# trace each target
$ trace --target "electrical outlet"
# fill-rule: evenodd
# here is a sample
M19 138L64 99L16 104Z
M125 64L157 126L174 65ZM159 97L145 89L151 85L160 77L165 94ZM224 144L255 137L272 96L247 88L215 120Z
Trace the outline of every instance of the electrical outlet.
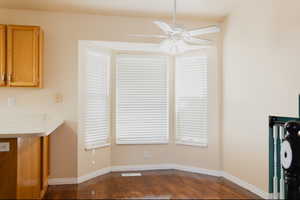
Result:
M144 151L144 159L149 159L153 156L152 155L150 152L146 151Z
M8 102L8 106L10 106L11 107L16 105L16 98L14 97L9 97L8 100L7 104Z
M55 103L62 103L63 101L63 95L59 93L56 93L55 96Z

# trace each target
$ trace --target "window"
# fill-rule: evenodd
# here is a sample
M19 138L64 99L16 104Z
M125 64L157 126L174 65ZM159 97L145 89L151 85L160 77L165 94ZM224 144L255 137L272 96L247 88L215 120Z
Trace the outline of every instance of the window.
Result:
M110 57L109 55L99 51L95 50L87 50L85 53L84 64L80 75L84 81L81 81L81 83L86 83L82 86L81 96L82 102L80 102L83 109L81 113L82 113L83 122L82 127L85 134L85 145L86 149L91 149L107 145L108 145L110 116L109 81Z
M208 142L208 99L207 76L207 57L203 56L187 57L184 56L176 58L176 143L181 144L207 146Z
M116 118L116 139L117 144L143 144L164 143L168 143L168 80L167 75L168 57L164 56L144 55L118 55L116 59L117 71Z

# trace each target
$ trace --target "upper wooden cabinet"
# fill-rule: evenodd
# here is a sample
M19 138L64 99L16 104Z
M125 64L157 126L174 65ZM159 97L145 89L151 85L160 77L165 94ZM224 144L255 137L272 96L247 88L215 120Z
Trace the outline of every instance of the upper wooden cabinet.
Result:
M5 67L6 63L6 26L4 25L0 25L0 86L6 85L5 84L6 66Z
M42 54L43 36L40 27L36 26L7 25L6 27L4 26L3 30L4 34L1 38L4 44L0 51L6 53L6 62L5 60L5 54L3 60L1 56L1 64L6 63L4 69L5 80L1 84L10 87L42 87Z

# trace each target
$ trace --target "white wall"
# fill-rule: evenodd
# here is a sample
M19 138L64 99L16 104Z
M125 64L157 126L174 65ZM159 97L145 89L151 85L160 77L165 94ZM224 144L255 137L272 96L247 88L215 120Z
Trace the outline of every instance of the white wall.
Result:
M298 113L298 95L300 91L299 77L300 71L300 61L299 57L300 47L300 41L299 37L300 33L300 1L294 0L253 0L249 1L242 1L240 5L226 20L224 38L224 45L223 104L223 163L225 171L268 192L268 116L273 115L292 116L297 117Z
M19 88L0 88L0 105L1 113L8 112L13 112L13 110L24 110L28 112L46 112L59 115L66 120L65 125L57 130L51 137L51 178L62 178L82 176L91 172L107 167L112 165L153 164L164 162L168 156L172 154L171 161L175 159L181 163L197 167L216 169L220 169L219 108L220 60L221 35L212 36L217 42L216 55L214 63L210 68L213 77L211 86L212 90L211 103L212 111L211 118L215 119L211 125L210 134L210 141L209 148L204 149L195 147L171 148L167 145L163 146L149 145L129 145L119 146L111 153L110 147L97 149L94 154L90 151L84 151L83 135L77 131L77 127L78 117L77 112L78 100L78 40L85 40L117 41L136 42L157 42L159 41L148 39L140 39L129 37L128 34L157 34L161 31L151 22L156 19L144 18L120 17L77 14L66 14L62 13L21 10L0 9L0 24L7 24L38 25L44 29L45 35L45 53L44 58L45 62L44 71L45 87L41 89ZM192 29L205 25L217 23L206 21L202 23L200 19L196 21L178 21ZM15 109L7 108L7 98L11 96L15 96L17 100L17 105ZM62 94L64 99L62 104L54 104L54 95L57 93ZM144 160L142 152L145 150L148 151L154 156L150 159ZM96 161L96 165L91 165L93 159ZM110 158L112 154L115 159Z
M272 114L288 116L297 116L297 97L300 88L298 79L300 72L299 64L300 36L300 2L296 0L253 0L249 1L241 1L240 6L235 9L228 18L225 25L223 91L223 153L223 160L224 170L267 191L268 177L268 150L267 129L268 115ZM41 25L45 31L45 89L0 88L0 105L1 113L11 112L11 108L7 108L6 101L8 96L17 96L17 109L39 112L48 112L61 115L66 119L66 124L53 134L51 146L51 177L72 177L85 174L100 168L110 165L110 149L102 149L97 151L95 155L99 159L95 166L91 167L89 162L92 158L91 152L85 152L82 145L82 135L77 135L77 45L77 40L104 40L152 42L152 40L140 40L128 37L129 33L159 33L158 29L150 23L153 19L68 14L32 11L0 9L0 24L20 24ZM200 167L210 167L218 169L220 164L220 150L213 148L214 154L191 147L185 147L181 162ZM126 164L121 158L137 150L134 146L126 148L122 147L113 153L121 156L119 160L113 160L114 164ZM56 92L63 94L65 101L61 104L55 104L53 99ZM193 22L185 21L190 29L204 24L201 22ZM200 155L195 165L192 157L196 157ZM154 163L158 161L154 159L144 163ZM220 103L215 99L214 105L218 107ZM214 136L219 137L217 127ZM157 147L147 146L151 151ZM158 155L162 152L158 150L153 155ZM195 149L194 153L190 153L190 149ZM221 80L216 75L217 82ZM131 164L137 163L129 160ZM194 155L189 157L183 155Z

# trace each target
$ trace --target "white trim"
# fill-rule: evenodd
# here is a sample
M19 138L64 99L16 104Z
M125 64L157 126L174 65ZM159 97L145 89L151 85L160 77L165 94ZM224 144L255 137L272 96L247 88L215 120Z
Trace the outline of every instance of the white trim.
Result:
M85 147L85 150L88 151L96 149L101 148L107 147L111 145L110 143L106 143L104 144L99 145L92 147Z
M202 174L213 176L220 177L222 176L222 173L220 171L207 169L195 167L185 166L186 165L173 164L172 167L172 169L174 169L188 172Z
M164 54L160 48L160 44L150 43L132 43L128 42L108 41L100 41L84 40L80 40L79 43L79 45L83 45L95 47L99 47L106 48L114 50L123 51L127 51L152 52L156 52ZM213 48L212 47L211 45L199 45L195 46L191 46L190 50L197 50L209 48Z
M89 180L99 176L101 176L111 172L111 167L107 167L87 174L79 177L77 178L71 177L73 178L59 178L49 179L48 182L49 185L60 185L77 184L82 183Z
M111 167L111 171L114 172L133 171L139 171L156 170L160 170L173 169L172 166L172 164L158 164L156 165L131 165L115 166Z
M99 176L101 176L111 172L111 168L109 167L105 168L104 168L90 173L79 177L78 176L77 183L82 183L89 180Z
M69 177L71 178L53 178L48 180L48 185L64 185L73 184L77 184L77 178Z
M161 170L165 170L172 169L189 172L194 173L207 175L219 177L222 177L257 195L265 199L271 199L273 194L270 194L253 185L242 180L241 179L230 174L229 173L216 170L211 170L202 168L186 166L187 165L173 164L157 164L155 165L131 165L115 166L104 168L88 174L81 176L77 178L59 178L49 179L49 185L57 185L72 184L76 184L84 182L99 176L104 175L111 172L115 172L136 171Z
M239 178L232 175L226 172L223 172L222 177L223 177L245 189L248 190L253 193L265 199L270 199L271 195L270 197L271 194L268 193L251 184L244 181Z
M131 142L125 141L118 141L116 138L116 141L115 141L117 145L133 145L131 144L136 145L143 145L141 144L147 145L156 144L158 145L163 144L167 144L170 142L168 141L164 141L166 142L162 141L147 142L135 141L129 141ZM169 134L169 131L168 132Z
M181 141L176 141L175 144L177 145L181 145L192 146L199 147L208 148L208 144L198 143L185 142Z

